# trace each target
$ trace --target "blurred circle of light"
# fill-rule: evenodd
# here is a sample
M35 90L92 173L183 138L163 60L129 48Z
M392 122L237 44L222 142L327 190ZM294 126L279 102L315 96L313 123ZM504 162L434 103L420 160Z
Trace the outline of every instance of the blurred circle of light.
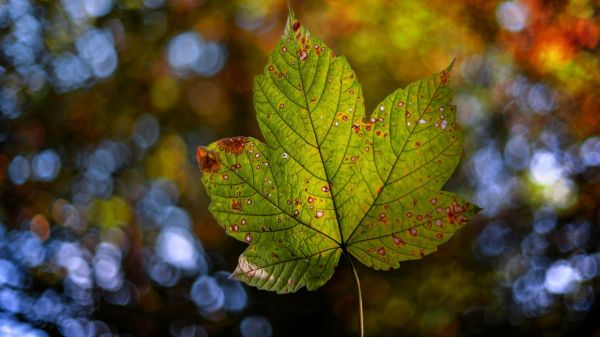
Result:
M146 271L153 280L163 286L168 287L174 286L180 280L181 276L180 271L164 261L161 258L151 257L147 263L146 267Z
M92 71L87 63L80 57L69 53L68 53L67 53L55 58L52 62L52 70L54 78L53 84L54 84L58 92L65 92L84 87L89 84L89 83L92 78Z
M207 275L202 275L196 279L191 288L190 292L190 296L196 305L204 312L209 314L222 309L225 303L225 294L214 278Z
M507 1L502 3L497 7L496 12L496 18L499 24L505 29L512 32L518 32L522 30L526 27L528 19L528 10L526 6L517 1Z
M197 244L194 241L191 233L185 229L176 227L167 227L162 230L157 239L156 248L159 256L165 261L178 268L194 272L197 270L200 257Z
M172 323L171 330L171 336L176 337L208 337L209 335L207 331L202 326L198 325L176 326L174 327Z
M46 150L34 156L32 163L33 178L40 181L50 181L54 180L60 171L61 167L61 162L60 158L57 153L53 150Z
M91 271L87 262L83 257L83 253L81 249L77 244L68 242L60 243L55 255L55 259L58 266L65 268L68 272L68 276L67 280L71 281L79 287L86 289L92 288Z
M573 205L577 200L578 196L577 189L577 185L570 179L561 177L561 178L545 188L544 193L545 198L553 205L560 208L567 208Z
M99 148L86 158L84 166L86 167L85 175L90 178L93 178L97 180L104 180L110 177L116 168L115 158L114 158L112 153L108 150L103 148Z
M26 14L21 16L16 20L14 22L13 34L15 38L26 45L33 46L39 41L41 28L39 22L32 15Z
M152 116L148 114L144 114L137 119L134 126L133 140L137 144L143 149L146 149L150 147L157 141L160 134L159 124L156 119Z
M64 309L64 306L62 300L58 294L52 289L48 289L40 296L32 307L32 310L37 319L43 321L47 322L51 322L55 321L57 317L59 317Z
M113 38L110 32L108 31L97 29L92 29L87 32L76 40L75 44L79 54L84 61L88 64L96 77L101 78L109 77L117 67L118 61L117 55L114 46Z
M0 289L0 309L8 312L15 313L19 313L21 310L21 294L15 290L9 288Z
M511 233L510 229L506 225L506 224L500 221L496 221L487 225L480 233L475 242L478 253L479 252L486 256L493 257L501 255L509 245L510 233Z
M104 299L108 302L115 305L120 305L122 306L130 304L132 302L133 292L135 291L135 287L129 282L125 282L115 291L104 294Z
M187 32L178 35L173 38L169 44L167 53L169 63L174 70L180 75L184 76L192 72L202 76L211 76L220 71L224 64L226 56L224 48L219 44L213 42L205 43L197 32Z
M563 174L563 170L554 153L543 150L539 150L534 153L529 166L530 172L534 180L538 183L544 185L549 185L559 180Z
M544 285L544 274L542 269L535 269L530 271L526 274L515 280L512 286L512 291L514 300L521 305L526 315L531 316L539 315L544 309L552 304L552 298L546 291Z
M21 112L18 105L17 96L15 92L8 90L0 90L0 113L9 119L14 119L18 118L21 114Z
M250 315L245 317L240 324L240 331L243 337L268 337L272 336L272 328L270 323L265 317L257 315Z
M103 242L97 246L96 254L93 261L94 276L97 284L102 288L108 290L115 291L119 289L123 282L123 278L121 270L121 250L112 244Z
M35 329L28 325L29 324L22 323L9 317L0 317L0 335L3 337L48 337L48 334L41 330Z
M471 126L480 124L482 119L484 119L483 107L480 101L477 97L471 95L461 94L456 99L456 104L458 108L459 114L458 116L463 125L467 125Z
M547 291L554 294L565 294L574 290L580 278L578 271L573 268L567 261L560 260L557 261L546 271L544 285Z
M579 155L583 162L587 166L600 166L600 137L594 136L596 137L591 137L586 140L581 146L579 151Z
M592 256L580 254L575 256L570 259L571 265L576 269L582 280L590 280L598 275L600 272L598 263L599 261Z
M168 60L171 67L178 71L185 71L191 69L200 58L204 44L199 34L195 32L187 32L175 36L170 42L168 46Z
M593 287L589 285L585 285L578 288L565 299L567 306L570 310L577 311L581 312L588 311L594 303L595 299L595 296Z
M219 44L213 42L206 44L200 57L194 65L192 69L199 75L206 76L211 76L219 72L223 66L226 58L225 53L225 49Z
M225 297L225 301L224 306L225 310L229 311L238 312L244 309L247 303L247 295L245 290L240 281L230 278L230 273L223 271L218 271L214 276L224 293Z
M46 251L42 242L37 235L36 235L28 231L26 232L19 232L12 236L10 242L13 243L14 256L24 265L31 267L36 267L43 263L46 255Z
M529 91L527 97L527 102L530 108L536 112L541 113L545 113L551 111L554 107L554 97L551 89L547 86L543 84L535 84Z
M145 7L149 8L150 9L155 9L160 7L164 5L165 1L166 0L144 0L143 2Z
M16 185L20 185L26 182L30 175L30 166L28 160L24 157L20 155L16 155L10 163L8 167L8 175L11 181Z
M4 259L0 259L0 288L7 285L16 288L21 287L22 283L22 275L20 271L13 263L9 261Z
M530 147L528 142L526 138L522 135L514 135L507 141L504 150L504 156L508 165L512 168L516 170L521 170L525 169L528 165L530 156Z
M66 337L82 337L90 335L86 328L82 322L83 321L73 318L67 317L60 320L59 319L58 328L61 334Z
M535 231L540 234L547 234L555 228L557 220L555 212L553 208L549 207L544 207L535 212L533 226Z
M165 226L171 226L185 228L190 228L191 224L191 220L189 215L184 209L174 206L168 206L163 208L160 217L160 225L164 227Z
M100 17L105 15L109 13L113 6L113 0L84 0L82 2L85 10L89 16L94 17Z
M252 1L241 5L236 14L236 24L242 28L246 30L253 31L261 27L265 23L266 15L266 9L264 5L261 5L261 2Z

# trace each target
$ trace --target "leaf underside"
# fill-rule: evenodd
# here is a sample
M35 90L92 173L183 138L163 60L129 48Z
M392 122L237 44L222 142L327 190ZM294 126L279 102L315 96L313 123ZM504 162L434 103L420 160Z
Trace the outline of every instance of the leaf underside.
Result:
M456 112L451 100L449 81L451 66L439 73L394 91L379 104L370 115L365 114L362 90L345 57L337 57L321 40L314 36L290 13L285 30L263 73L254 81L254 104L265 143L250 137L227 138L197 149L197 159L202 171L202 181L211 199L210 210L229 236L250 244L240 257L234 276L250 285L280 293L294 292L303 287L312 290L319 288L332 276L342 253L347 252L370 268L387 270L398 268L400 261L418 259L434 251L470 219L479 209L459 196L440 190L456 168L462 152L463 135L455 122Z

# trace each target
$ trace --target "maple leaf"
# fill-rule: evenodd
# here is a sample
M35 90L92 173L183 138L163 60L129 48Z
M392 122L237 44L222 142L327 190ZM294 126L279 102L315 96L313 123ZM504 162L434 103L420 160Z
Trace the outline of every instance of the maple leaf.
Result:
M320 39L312 35L290 12L285 30L262 75L254 80L254 104L265 143L250 137L227 138L197 149L197 159L202 171L202 180L211 200L210 211L229 235L250 245L241 255L233 276L256 287L281 293L294 292L303 287L312 290L319 288L332 276L342 254L350 255L369 267L386 270L398 268L401 261L418 259L434 251L470 219L479 209L459 196L441 190L457 166L462 152L463 134L457 126L455 106L451 105L451 92L449 81L451 66L439 73L394 91L379 104L370 115L366 115L361 87L345 58L336 56Z

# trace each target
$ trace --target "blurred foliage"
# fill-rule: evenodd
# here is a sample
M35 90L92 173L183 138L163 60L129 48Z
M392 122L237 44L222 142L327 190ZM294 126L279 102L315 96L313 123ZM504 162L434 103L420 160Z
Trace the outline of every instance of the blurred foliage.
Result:
M329 284L318 291L281 296L246 288L226 278L244 245L228 239L207 211L208 200L201 187L194 156L196 146L235 134L260 137L252 105L252 80L262 69L282 30L287 12L286 1L136 0L50 1L6 0L0 3L0 226L0 333L9 336L96 336L112 334L136 336L288 336L353 334L358 326L353 281L343 264ZM365 90L367 111L394 89L439 70L456 57L454 84L460 121L468 134L462 167L446 188L463 194L485 209L479 220L458 233L447 245L418 263L405 262L397 272L381 273L359 268L364 287L367 334L386 336L598 336L598 301L600 262L598 235L600 188L600 46L600 3L596 0L548 1L346 1L294 1L295 12L339 55L346 55Z

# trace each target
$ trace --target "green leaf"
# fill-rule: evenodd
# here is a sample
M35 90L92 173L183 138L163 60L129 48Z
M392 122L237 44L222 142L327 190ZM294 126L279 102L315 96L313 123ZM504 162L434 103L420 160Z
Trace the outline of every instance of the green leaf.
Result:
M285 30L263 73L254 81L254 104L265 143L249 137L227 138L198 149L197 158L202 170L202 180L211 199L210 210L227 234L250 245L240 257L234 276L252 286L281 293L294 292L303 287L311 290L321 287L332 275L342 253L349 253L364 264L375 269L398 269L400 261L418 259L434 251L479 210L459 196L440 190L455 170L461 156L463 136L455 121L456 112L451 100L449 81L451 66L439 73L395 91L383 100L369 116L365 114L362 90L345 57L337 57L321 40L314 36L290 13Z

